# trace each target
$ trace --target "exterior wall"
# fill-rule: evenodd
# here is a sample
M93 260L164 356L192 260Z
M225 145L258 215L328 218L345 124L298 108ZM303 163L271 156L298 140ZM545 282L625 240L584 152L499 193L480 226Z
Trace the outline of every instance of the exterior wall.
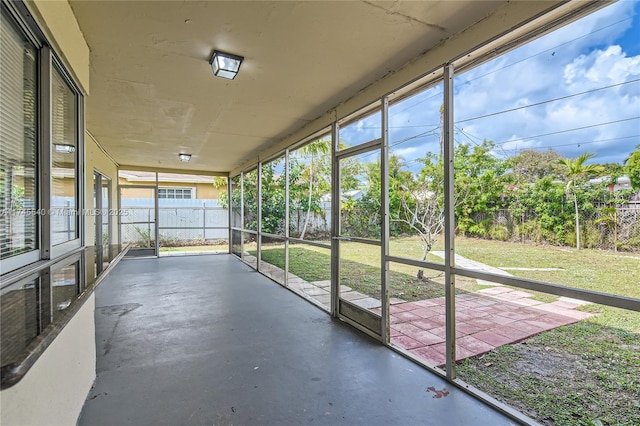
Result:
M96 358L94 313L95 309L95 294L90 296L82 307L37 361L20 382L13 386L0 392L0 424L7 425L71 425L75 424L95 378L95 362Z
M226 188L216 188L210 183L196 183L174 182L167 182L161 181L159 184L159 188L195 188L196 192L196 199L219 199L221 192L226 191ZM130 188L123 194L123 198L144 198L149 196L148 191L140 188ZM119 180L120 184L127 185L133 184L133 182L129 182L121 178ZM145 182L141 184L150 184Z
M70 5L66 0L55 1L41 0L27 0L27 4L41 28L54 47L55 51L60 55L68 69L76 79L76 81L85 92L89 94L90 70L89 72L90 53L89 48L80 29Z
M111 180L111 188L110 205L111 209L117 209L118 203L118 194L117 181L118 172L116 164L108 157L104 154L93 138L86 134L85 137L85 154L86 158L85 163L85 206L89 209L93 209L93 175L94 171L98 171ZM91 215L85 215L86 225L86 244L89 245L93 243L93 234L95 231L95 217ZM117 216L111 214L110 219L112 232L110 238L111 244L117 244Z
M94 321L95 295L91 295L80 309L19 382L13 386L0 392L0 425L75 425L86 397L96 377L95 325ZM27 0L26 4L38 25L69 72L74 78L83 92L89 93L89 49L68 1ZM96 154L92 152L92 142L87 137L87 146L89 150L85 164L85 173L91 173ZM87 220L85 231L93 233L93 220ZM91 192L91 206L92 204L92 178L86 186L87 193ZM115 167L109 166L110 173L114 176Z
M220 192L225 189L220 189L216 188L211 184L196 184L196 199L220 199Z

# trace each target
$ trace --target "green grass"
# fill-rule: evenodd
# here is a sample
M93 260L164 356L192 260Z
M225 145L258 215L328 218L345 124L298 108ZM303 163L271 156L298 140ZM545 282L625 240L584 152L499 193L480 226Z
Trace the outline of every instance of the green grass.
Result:
M506 270L514 276L576 288L608 293L640 299L640 253L620 253L591 249L578 250L566 247L543 246L460 237L456 237L455 242L456 253L470 259L496 267L539 268L556 268L560 270L544 271L536 271ZM588 305L579 309L598 314L588 320L601 325L621 328L635 332L640 332L640 313L598 305ZM390 240L390 253L394 255L415 258L420 258L420 246L417 236ZM525 290L534 294L534 298L546 302L556 300L557 296ZM472 291L476 289L473 284L461 277L456 277L456 283L463 288ZM443 250L441 240L432 250Z
M484 355L468 359L457 367L459 377L544 424L553 425L640 425L640 313L597 305L588 305L579 309L598 314L579 323L546 332L517 344L504 346ZM550 271L507 270L515 276L572 287L640 298L640 256L595 250L577 250L564 247L538 246L457 237L455 242L457 254L495 267L538 268L558 268ZM342 283L370 296L379 297L380 279L380 247L354 243L345 243L341 245L342 269ZM427 283L416 279L417 267L392 263L389 284L391 296L412 301L442 296L444 292L442 272L426 269ZM330 250L310 246L291 246L290 251L290 271L308 281L330 280ZM390 240L390 255L419 259L421 252L418 238L411 237ZM280 246L263 246L262 260L284 268L284 249ZM473 280L458 276L456 280L457 290L472 291L486 287ZM554 295L533 292L536 298L547 302L557 299ZM442 264L442 258L430 254L427 260ZM441 244L432 250L442 250Z
M380 267L372 265L367 254L376 257L368 249L364 250L360 247L353 246L346 249L344 254L354 260L343 259L341 263L341 284L350 287L354 290L375 298L380 299L381 277ZM294 274L309 282L326 280L330 280L330 255L328 250L312 247L305 248L299 247L291 247L289 253L289 272ZM422 300L444 296L444 286L437 282L426 282L420 281L414 276L398 271L389 271L389 287L390 297L397 297L409 301ZM284 269L284 249L280 247L262 249L262 261ZM255 255L255 251L250 253Z
M543 333L519 344L504 346L482 356L468 359L457 366L458 377L505 402L544 424L579 425L597 424L598 420L604 425L640 425L640 335L615 328L606 327L586 322L582 322Z

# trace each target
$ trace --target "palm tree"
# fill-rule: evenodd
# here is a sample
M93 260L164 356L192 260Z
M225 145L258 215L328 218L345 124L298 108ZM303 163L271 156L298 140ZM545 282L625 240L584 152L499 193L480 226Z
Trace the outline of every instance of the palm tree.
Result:
M577 184L583 181L588 177L599 173L603 170L603 166L592 164L587 165L585 162L593 158L595 154L591 152L587 152L574 159L562 159L558 162L566 168L565 173L569 180L566 187L566 191L567 197L573 194L575 213L576 249L581 249L580 233L579 214L577 195Z
M314 167L315 157L319 155L327 154L330 150L330 145L325 141L321 140L309 144L303 147L302 150L303 154L310 156L310 162L308 168L309 179L308 202L305 220L301 233L300 239L304 239L304 237L310 218L312 203L312 199L314 179L316 172Z

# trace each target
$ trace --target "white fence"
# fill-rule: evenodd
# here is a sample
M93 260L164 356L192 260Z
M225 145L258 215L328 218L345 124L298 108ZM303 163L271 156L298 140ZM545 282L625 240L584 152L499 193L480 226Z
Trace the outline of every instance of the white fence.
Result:
M228 210L221 207L210 207L205 203L199 206L184 206L158 207L158 230L161 246L205 245L228 239ZM154 207L130 206L122 206L120 214L122 226L121 231L122 243L129 243L140 246L146 246L145 242L151 239L155 232L155 211Z

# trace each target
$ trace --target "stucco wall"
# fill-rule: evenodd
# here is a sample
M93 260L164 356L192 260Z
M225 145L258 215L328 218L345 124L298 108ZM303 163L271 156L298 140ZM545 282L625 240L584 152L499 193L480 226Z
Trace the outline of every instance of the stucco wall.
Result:
M61 58L84 92L89 94L90 74L89 66L90 60L90 51L68 1L64 0L53 1L49 0L28 0L25 2L41 28L49 40L55 51Z
M94 313L95 309L95 295L91 295L86 302L20 382L13 386L0 392L0 425L75 425L86 397L95 379L96 358Z
M117 181L117 177L118 173L116 164L104 153L89 134L85 134L85 155L86 159L85 166L85 180L86 184L85 201L85 205L87 209L93 209L94 204L93 195L93 174L96 170L111 180L110 208L116 210L118 205L117 196L118 196ZM95 231L95 217L87 213L86 218L86 244L89 245L93 244ZM112 230L110 240L112 244L117 244L117 216L109 215Z

